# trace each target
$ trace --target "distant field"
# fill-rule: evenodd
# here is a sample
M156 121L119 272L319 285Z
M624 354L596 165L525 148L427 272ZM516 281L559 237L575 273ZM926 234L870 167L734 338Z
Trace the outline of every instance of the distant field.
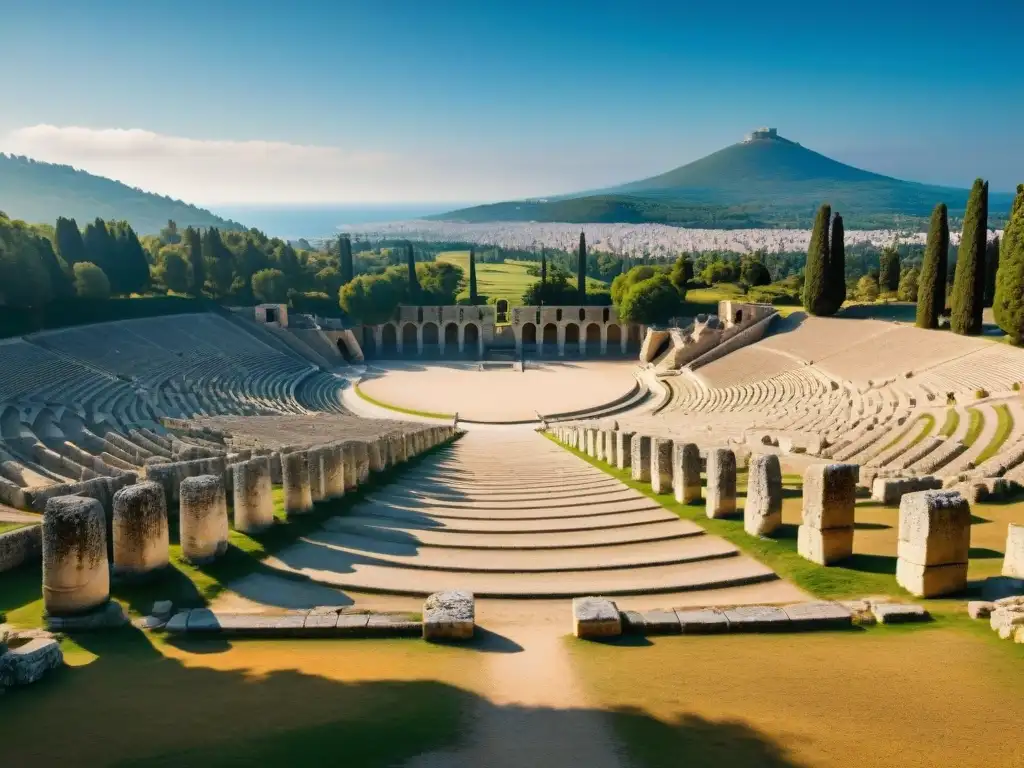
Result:
M518 262L510 261L503 264L492 264L476 263L478 293L484 296L507 299L511 307L522 305L522 295L538 278L527 274L528 262ZM469 251L451 251L438 254L437 260L458 265L465 271L466 287L460 294L459 298L468 297L469 259Z

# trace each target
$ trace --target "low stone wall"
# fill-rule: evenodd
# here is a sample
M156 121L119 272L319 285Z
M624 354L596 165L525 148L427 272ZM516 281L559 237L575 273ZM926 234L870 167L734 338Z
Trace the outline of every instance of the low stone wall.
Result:
M0 535L0 572L11 570L18 567L26 562L38 561L41 557L42 539L41 535L42 529L40 525L33 525L23 528L14 530Z

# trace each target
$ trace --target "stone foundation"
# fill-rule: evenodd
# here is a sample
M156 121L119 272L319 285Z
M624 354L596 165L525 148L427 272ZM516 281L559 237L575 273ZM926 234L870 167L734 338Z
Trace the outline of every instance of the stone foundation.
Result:
M475 605L473 593L464 591L447 591L432 594L426 599L423 609L423 637L427 640L467 640L473 637L475 625Z

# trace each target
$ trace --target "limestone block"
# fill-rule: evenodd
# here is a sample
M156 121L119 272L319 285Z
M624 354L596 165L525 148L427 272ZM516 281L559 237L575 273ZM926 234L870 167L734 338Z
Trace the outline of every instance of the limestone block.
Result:
M832 629L852 626L853 620L853 613L846 607L835 602L823 601L815 601L786 606L783 608L790 620L790 629L797 630Z
M589 457L594 458L596 457L596 441L597 431L591 428L585 429L586 453Z
M966 562L931 566L914 563L900 557L897 561L897 583L912 594L919 597L934 597L958 593L966 588L968 566Z
M830 565L852 556L854 531L853 527L845 528L833 528L822 530L805 524L798 527L798 553L805 558L821 565Z
M823 530L835 528L840 529L852 528L854 524L854 510L859 469L858 465L846 464L816 464L807 468L804 475L802 521L804 525Z
M633 436L631 443L631 476L633 481L642 482L650 482L651 443L652 439L650 436L638 434Z
M575 637L583 638L615 637L622 634L622 622L617 606L613 601L607 599L594 597L573 598L573 626Z
M782 524L782 473L778 456L770 454L753 456L749 464L746 500L744 510L744 529L749 535L760 536L767 535L773 532Z
M57 616L84 612L106 603L109 599L109 567L107 550L105 517L102 506L97 500L74 496L56 496L47 501L42 524L42 582L44 606L47 613Z
M345 491L343 453L340 444L330 444L321 448L320 456L321 466L321 475L324 491L324 498L329 500L338 498L344 495ZM373 457L377 445L376 441L371 441L368 445L369 458L371 472L374 465Z
M899 514L898 557L914 565L931 566L959 563L967 563L970 544L971 513L969 503L958 492L930 490L907 494L901 500Z
M200 563L210 562L220 556L227 550L229 530L224 482L221 476L202 475L184 480L180 486L179 527L182 555L191 562Z
M671 634L680 634L682 630L679 619L674 611L653 610L642 613L644 630L644 634L654 635Z
M64 662L62 651L58 642L51 638L35 638L0 655L0 695L5 687L23 686L37 682L52 670L60 668Z
M729 632L729 620L726 616L724 611L713 608L684 610L679 609L675 611L683 634L717 634Z
M665 494L671 492L673 475L672 465L673 443L671 439L658 438L653 441L651 452L651 484L653 492L659 494Z
M324 491L321 456L321 447L316 447L306 451L308 478L309 476L310 499L314 503L324 500Z
M600 461L604 462L606 458L605 435L604 430L595 430L595 458Z
M942 482L940 478L929 476L908 478L876 477L871 481L872 499L887 505L894 505L899 503L905 495L920 491L942 489Z
M707 469L706 513L708 518L715 519L730 516L736 512L736 457L734 451L727 449L717 448L708 451Z
M243 532L252 532L262 530L274 523L274 511L271 478L271 465L267 457L257 457L245 462L234 465L233 482L233 502L234 524L236 529Z
M635 433L618 429L615 433L615 449L616 465L618 469L622 470L630 468L632 456L632 443Z
M354 442L343 442L342 447L344 468L345 486L346 491L355 489L358 485L358 471ZM385 450L386 464L389 468L394 465L394 458L391 451L392 445L392 440L389 435L388 437L383 438L383 450Z
M689 504L701 500L701 460L698 446L693 443L685 443L675 442L673 450L673 483L676 501L682 504Z
M891 624L926 621L930 619L930 615L922 606L907 604L885 603L872 603L871 611L877 622L881 624Z
M605 430L604 433L605 455L605 461L609 464L613 466L617 464L616 444L615 430Z
M970 618L975 619L982 619L989 618L995 608L995 604L987 601L969 601L967 605L967 611Z
M114 495L112 528L113 546L113 568L115 573L127 575L145 575L166 567L169 562L169 536L168 519L163 487L154 482L144 482L121 489Z
M748 605L726 609L724 613L729 622L730 631L737 632L756 632L785 631L790 629L790 619L785 610L776 606L762 605Z
M288 516L304 514L312 510L307 454L301 450L282 455L282 481L284 493L284 508Z
M475 605L473 593L465 591L445 591L432 594L426 599L423 609L423 637L427 640L466 640L472 638L475 625Z
M354 454L356 465L356 479L359 484L365 484L369 479L370 473L368 443L359 441L354 443ZM403 461L407 460L407 456L401 460Z
M159 601L155 601L151 609L151 615L165 620L169 618L173 612L173 602L169 600L161 600Z
M1017 579L1024 579L1024 524L1011 523L1008 527L1008 531L1002 575Z

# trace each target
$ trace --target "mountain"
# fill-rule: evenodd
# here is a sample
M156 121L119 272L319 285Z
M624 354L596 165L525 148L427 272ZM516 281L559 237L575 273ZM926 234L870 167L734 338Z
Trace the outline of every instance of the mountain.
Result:
M34 223L52 223L60 216L75 218L81 227L94 218L127 220L139 234L156 234L171 218L180 226L215 227L227 229L244 229L243 224L216 216L207 210L167 197L142 191L112 180L66 166L36 161L29 158L0 154L0 209L11 217Z
M969 191L900 180L843 164L778 135L774 129L759 129L742 141L666 173L614 187L550 199L501 203L453 211L432 218L463 221L518 220L587 222L653 222L695 227L725 227L809 226L818 206L824 201L843 214L847 227L886 227L924 224L936 202L946 202L952 215L962 214ZM995 215L1010 204L1009 195L994 195L989 205Z

